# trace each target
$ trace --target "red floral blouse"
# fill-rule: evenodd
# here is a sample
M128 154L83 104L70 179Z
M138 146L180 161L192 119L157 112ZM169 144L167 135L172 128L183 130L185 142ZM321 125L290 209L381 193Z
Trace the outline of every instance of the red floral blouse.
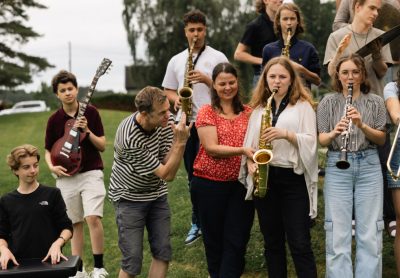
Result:
M209 105L203 105L199 111L196 122L196 127L198 128L204 126L216 126L217 130L218 141L220 145L239 147L243 146L243 143L246 132L250 114L251 114L251 107L244 105L245 110L241 112L238 116L232 119L226 119L222 117ZM233 181L238 179L241 160L241 156L234 156L227 158L214 158L208 155L201 144L199 151L194 163L194 174L195 176L217 181Z

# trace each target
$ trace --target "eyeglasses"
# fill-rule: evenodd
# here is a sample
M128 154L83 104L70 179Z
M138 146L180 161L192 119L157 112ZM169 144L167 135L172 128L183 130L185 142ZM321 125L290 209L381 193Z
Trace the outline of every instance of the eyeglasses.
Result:
M359 70L342 70L344 71L340 71L340 75L344 77L349 77L350 72L351 73L353 77L359 77L361 75L361 71Z

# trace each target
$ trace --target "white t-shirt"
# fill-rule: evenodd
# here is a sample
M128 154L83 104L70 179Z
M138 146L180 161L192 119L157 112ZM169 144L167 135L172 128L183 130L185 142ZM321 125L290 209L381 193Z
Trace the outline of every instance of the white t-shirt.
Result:
M384 88L384 99L385 101L389 99L388 98L392 97L397 99L398 97L398 90L397 83L395 82L389 82Z
M162 85L164 88L179 91L179 89L183 87L187 61L188 57L188 51L186 48L185 50L172 57L168 64ZM228 62L227 57L221 52L216 50L209 46L206 46L195 65L194 69L206 74L211 78L214 67L221 62ZM193 84L193 95L192 104L193 102L192 110L193 112L191 121L196 121L198 111L203 105L211 103L210 93L210 89L205 83ZM180 110L175 120L179 121L181 112ZM193 60L196 60L197 54L193 54Z

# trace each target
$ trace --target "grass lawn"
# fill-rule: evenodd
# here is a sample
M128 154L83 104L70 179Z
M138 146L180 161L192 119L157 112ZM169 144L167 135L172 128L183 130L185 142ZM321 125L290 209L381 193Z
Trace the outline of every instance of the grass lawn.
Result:
M191 212L185 171L182 166L176 178L169 186L169 201L172 212L172 234L173 260L170 264L168 277L180 277L184 278L207 277L207 267L201 239L190 246L182 244L189 228L190 216ZM0 117L0 195L17 188L17 179L12 175L5 162L5 157L13 147L21 144L28 143L39 147L42 157L40 164L41 172L39 180L42 184L55 185L55 181L51 176L44 160L44 139L47 120L51 112L24 114ZM120 252L118 246L118 240L113 207L107 198L105 205L103 224L105 231L105 260L106 268L112 277L116 277L119 269ZM256 221L255 221L246 257L247 264L245 273L242 277L266 277L266 273L263 255L263 241ZM130 113L105 110L100 110L106 134L107 144L106 150L102 155L105 166L105 183L107 189L110 175L113 156L113 142L116 129L121 120ZM325 277L325 235L323 227L323 209L322 186L323 180L321 179L319 197L319 214L315 225L312 229L312 236L313 248L317 263L319 277ZM392 244L393 240L384 232L383 261L383 277L396 277L395 261ZM90 243L87 229L86 232L84 261L90 271L93 264L90 248ZM148 246L146 241L142 273L139 277L146 277L151 257ZM296 277L293 264L289 258L289 265L288 269L289 277ZM65 253L70 254L69 245L66 246Z

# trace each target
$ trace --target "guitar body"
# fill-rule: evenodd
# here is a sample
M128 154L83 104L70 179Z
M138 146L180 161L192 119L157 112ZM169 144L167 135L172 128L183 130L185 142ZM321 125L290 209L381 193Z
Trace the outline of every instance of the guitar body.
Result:
M73 126L76 120L75 119L71 119L66 122L64 130L64 135L55 142L51 150L51 160L54 166L61 166L67 169L67 174L73 175L78 172L81 168L82 157L81 142L86 138L86 133L73 128Z

